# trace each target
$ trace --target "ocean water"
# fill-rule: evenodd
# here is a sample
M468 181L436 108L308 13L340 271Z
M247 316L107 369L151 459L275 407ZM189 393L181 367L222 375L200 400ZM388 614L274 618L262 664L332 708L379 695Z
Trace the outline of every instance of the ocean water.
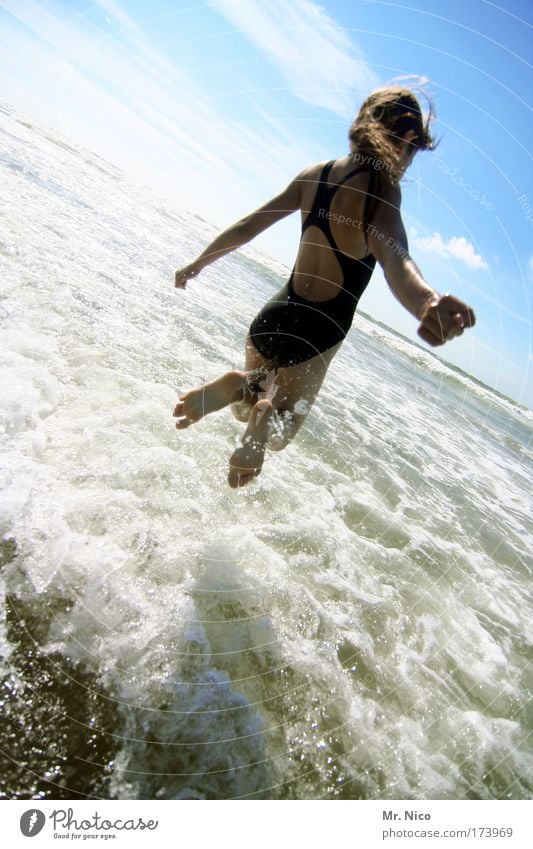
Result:
M309 421L286 451L268 455L260 479L240 492L226 485L227 461L243 429L226 409L177 434L170 414L178 393L242 364L242 339L255 310L281 283L284 269L249 248L212 266L183 293L173 290L173 271L201 250L215 230L199 218L174 207L100 159L4 105L0 110L1 479L0 515L3 612L1 624L3 797L12 798L524 799L532 796L533 759L527 738L531 731L532 414L445 367L436 358L360 316L335 361Z

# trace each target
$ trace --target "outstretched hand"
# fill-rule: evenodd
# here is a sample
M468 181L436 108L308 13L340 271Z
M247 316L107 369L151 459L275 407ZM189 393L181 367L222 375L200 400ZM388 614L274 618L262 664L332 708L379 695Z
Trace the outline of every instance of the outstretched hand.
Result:
M438 346L462 334L465 328L475 326L475 316L473 310L453 295L444 295L430 300L424 307L421 317L421 323L418 329L418 335L431 346Z
M175 287L185 289L188 280L198 275L202 270L204 266L197 260L183 268L176 271L175 274Z

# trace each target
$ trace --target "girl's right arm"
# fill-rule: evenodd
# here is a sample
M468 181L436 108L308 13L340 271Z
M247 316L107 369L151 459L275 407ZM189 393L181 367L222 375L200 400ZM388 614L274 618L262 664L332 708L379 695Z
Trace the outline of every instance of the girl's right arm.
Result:
M369 249L381 265L390 289L404 307L420 321L418 333L423 340L432 346L438 346L461 334L465 328L475 325L475 316L470 307L452 295L440 295L428 285L418 267L409 254L407 238L400 213L401 194L399 188L391 191L390 195L379 204L367 236Z

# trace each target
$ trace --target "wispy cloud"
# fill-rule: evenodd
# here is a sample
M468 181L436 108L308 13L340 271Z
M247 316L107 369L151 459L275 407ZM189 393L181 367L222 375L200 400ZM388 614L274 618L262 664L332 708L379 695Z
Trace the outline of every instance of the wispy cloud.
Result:
M305 164L300 161L299 140L285 127L276 126L252 110L257 123L235 125L205 89L159 51L115 0L98 0L88 20L52 4L22 4L15 0L1 0L0 7L9 14L9 28L0 28L0 86L6 99L57 129L175 197L176 203L214 219L240 216L278 190Z
M300 128L280 117L278 105L266 94L259 100L244 88L240 95L243 111L228 117L227 102L216 97L210 78L205 83L175 60L176 52L167 53L152 40L158 35L134 19L130 6L118 0L97 0L83 12L53 0L38 4L30 0L0 0L0 43L0 90L9 102L172 196L177 204L224 224L246 213L277 192L310 161L328 158L329 153L307 138ZM290 111L291 93L352 117L358 94L365 95L377 80L342 29L310 0L297 0L291 5L269 0L261 6L253 0L230 7L246 18L249 36L253 31L262 49L254 52L263 61L266 53L290 82L286 107ZM168 33L180 34L179 19L170 15ZM290 262L293 249L284 240L281 251ZM202 14L216 17L210 5Z
M492 306L495 310L491 310L491 314L497 317L498 321L501 321L502 316L508 316L515 322L519 322L527 326L530 324L529 315L526 313L520 313L510 307L504 298L498 297L498 290L493 289L492 294L487 291L486 287L478 286L469 279L469 291L476 296L476 300L480 298Z
M101 7L104 12L107 13L121 25L128 29L132 29L136 28L135 22L133 20L114 0L94 0L95 4Z
M451 237L446 242L440 233L436 232L428 237L417 237L415 240L416 247L426 253L447 257L453 257L461 261L470 268L476 270L478 269L487 270L489 267L487 263L480 255L476 253L472 244L464 237Z
M333 21L321 7L309 0L293 0L289 3L284 0L210 0L211 7L233 24L265 54L285 80L290 91L305 102L328 109L346 118L353 117L355 102L379 84L379 79L359 49L349 38L343 28Z

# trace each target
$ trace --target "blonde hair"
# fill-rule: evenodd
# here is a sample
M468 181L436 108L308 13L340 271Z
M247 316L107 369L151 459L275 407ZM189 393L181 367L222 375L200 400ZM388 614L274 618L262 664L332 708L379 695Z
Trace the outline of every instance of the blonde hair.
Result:
M430 125L436 116L430 100L427 116L423 115L418 99L410 89L399 86L388 86L374 91L364 101L349 131L349 137L352 150L356 148L360 156L364 156L366 162L374 162L373 169L379 173L378 183L398 184L403 174L401 158L403 137L408 130L413 130L417 136L410 142L416 150L433 150L437 144L430 131Z

